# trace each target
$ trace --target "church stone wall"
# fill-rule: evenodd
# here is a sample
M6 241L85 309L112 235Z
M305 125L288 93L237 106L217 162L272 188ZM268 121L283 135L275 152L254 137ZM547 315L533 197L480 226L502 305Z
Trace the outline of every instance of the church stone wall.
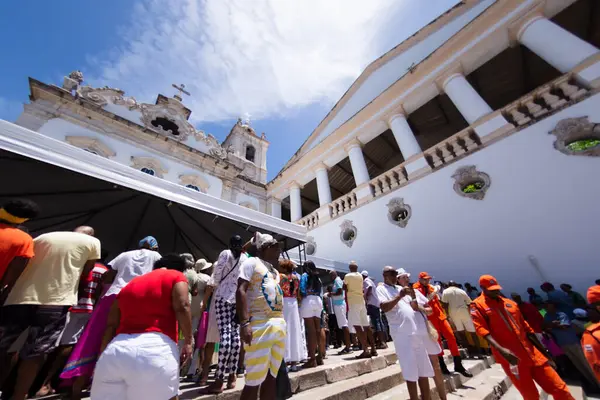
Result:
M149 158L158 161L160 166L164 171L162 178L180 184L180 176L185 175L199 175L207 181L210 185L206 193L215 197L221 198L222 190L223 185L221 179L195 168L191 165L180 163L162 154L142 148L137 145L120 140L91 130L61 119L52 119L44 124L38 131L40 133L64 142L68 136L83 136L97 139L109 148L115 155L110 159L112 160L131 167L135 159L144 159Z
M565 154L553 147L557 136L550 133L562 119L586 117L593 123L600 123L600 93L582 101L404 187L398 189L338 218L322 224L309 232L316 244L315 257L345 262L356 260L361 269L367 269L377 280L381 280L381 269L386 265L405 268L414 274L426 270L437 279L476 283L480 274L493 273L508 293L512 291L523 292L529 286L538 287L545 279L556 284L569 282L579 291L583 291L598 279L600 224L598 205L600 201L600 158ZM454 191L455 177L460 167L471 167L489 177L489 187L481 200L460 196ZM389 218L388 213L393 200L410 206L410 217L404 227ZM344 233L342 226L351 228Z

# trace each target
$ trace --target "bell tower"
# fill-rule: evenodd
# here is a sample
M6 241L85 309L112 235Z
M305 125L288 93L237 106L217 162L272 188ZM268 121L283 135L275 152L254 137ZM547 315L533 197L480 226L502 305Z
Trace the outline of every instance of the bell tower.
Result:
M237 158L243 162L243 175L252 180L260 183L265 184L267 179L266 154L269 144L264 133L259 137L250 125L250 120L243 121L240 117L221 146L229 150Z

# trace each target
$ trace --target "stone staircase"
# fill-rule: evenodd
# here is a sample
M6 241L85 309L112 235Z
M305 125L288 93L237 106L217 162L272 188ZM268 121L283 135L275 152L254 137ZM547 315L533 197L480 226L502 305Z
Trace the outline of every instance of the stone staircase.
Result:
M294 400L355 400L374 399L379 400L404 399L409 398L394 349L380 351L379 356L365 360L355 360L352 355L339 356L331 354L323 366L290 374ZM498 399L494 395L507 390L510 383L499 366L494 364L492 357L484 360L464 360L463 364L475 377L468 379L457 373L445 379L448 391L470 399ZM242 378L238 380L236 389L226 391L218 395L198 396L198 388L190 384L183 384L181 400L239 400L244 383ZM453 369L452 358L446 350L445 358L450 370ZM431 381L433 399L438 399L433 381Z

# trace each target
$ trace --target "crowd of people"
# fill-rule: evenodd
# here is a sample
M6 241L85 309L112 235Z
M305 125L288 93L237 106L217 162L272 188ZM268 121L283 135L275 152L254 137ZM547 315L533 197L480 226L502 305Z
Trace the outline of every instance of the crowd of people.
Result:
M406 270L385 266L379 283L352 261L342 279L335 270L324 273L310 260L301 266L281 258L280 243L270 235L257 232L249 242L235 234L213 264L190 254L160 254L158 241L150 235L140 240L136 250L126 251L109 261L92 227L82 225L71 232L50 232L31 238L24 224L40 212L35 202L13 199L0 207L0 388L3 399L24 399L44 396L60 390L74 400L79 400L89 388L92 400L125 399L178 399L181 379L195 381L201 388L198 394L217 394L236 387L238 375L246 378L241 399L283 399L292 395L287 373L323 365L330 348L342 356L357 352L355 359L369 359L393 342L411 399L430 399L429 378L433 378L440 399L447 399L444 376L451 373L444 362L443 349L447 347L453 357L454 371L470 378L472 374L463 366L460 346L467 350L467 357L481 358L492 353L526 400L539 398L535 383L557 399L573 399L563 379L580 379L589 392L600 391L600 281L588 290L587 299L565 283L557 290L550 282L540 285L543 296L528 288L528 303L516 292L506 297L495 278L486 274L479 279L480 292L472 284L433 282L429 273L420 271L414 283Z

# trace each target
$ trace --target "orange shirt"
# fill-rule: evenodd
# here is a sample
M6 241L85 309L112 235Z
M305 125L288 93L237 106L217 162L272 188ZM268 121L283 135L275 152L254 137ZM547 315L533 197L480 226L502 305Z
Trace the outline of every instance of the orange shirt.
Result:
M584 354L590 365L594 371L597 379L600 380L600 323L596 323L587 327L582 337L581 342Z
M517 304L513 301L506 298L501 297L496 300L490 298L482 294L471 303L471 316L478 335L484 337L489 335L498 342L499 345L511 351L519 360L519 365L530 366L542 366L547 362L547 358L538 350L533 345L527 336L527 333L534 333L532 329L524 319ZM493 346L491 346L494 357L501 362L508 363Z
M435 319L446 320L447 317L441 304L439 297L436 295L432 297L428 304L432 309L432 314L428 318L432 320ZM429 299L429 295L434 292L434 289L430 284L425 287L418 282L413 285L413 288L421 291L421 293Z
M11 261L16 257L31 258L34 256L33 241L32 237L24 231L12 226L0 223L0 279L2 279Z

